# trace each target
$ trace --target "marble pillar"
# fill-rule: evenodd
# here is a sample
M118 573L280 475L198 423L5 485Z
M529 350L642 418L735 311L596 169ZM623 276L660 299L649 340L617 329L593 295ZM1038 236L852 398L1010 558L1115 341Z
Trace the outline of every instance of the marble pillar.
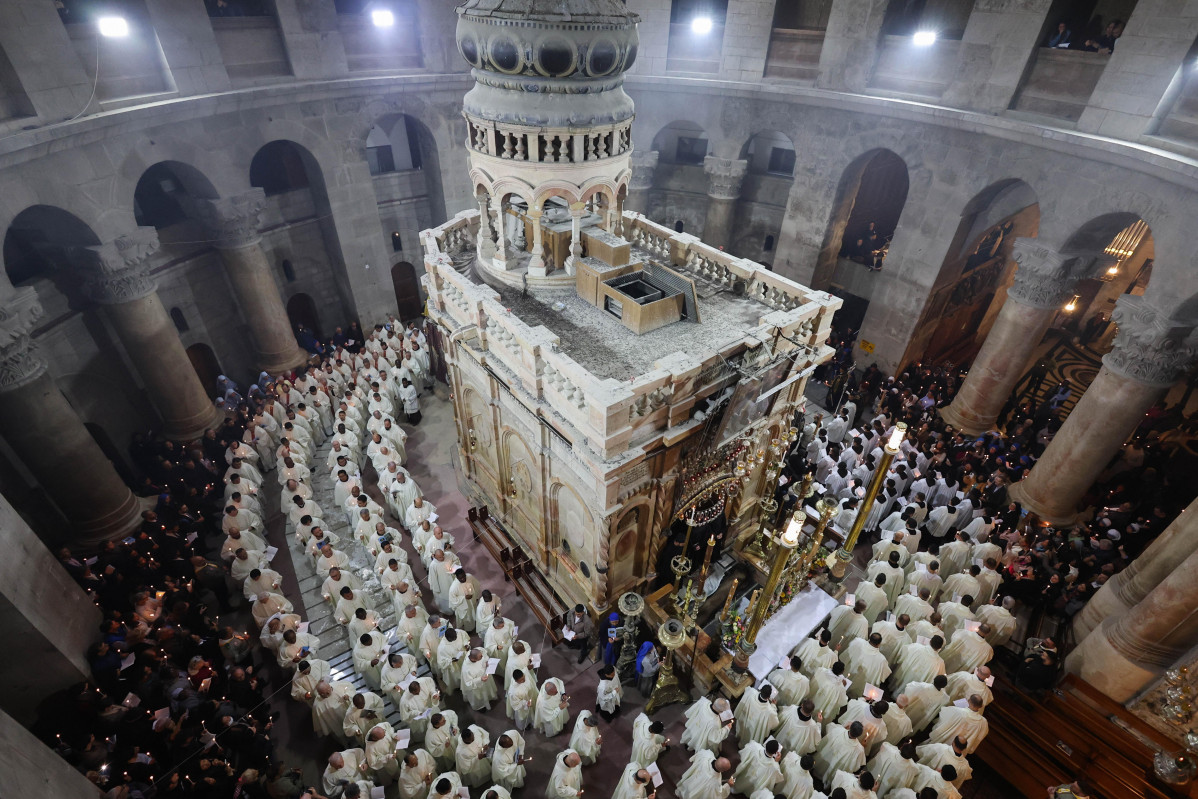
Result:
M1111 317L1118 327L1113 350L1103 358L1103 366L1026 479L1010 487L1010 498L1054 525L1072 524L1079 500L1141 422L1146 411L1185 373L1198 355L1192 327L1179 325L1147 303L1142 296L1122 294Z
M17 288L14 295L0 304L0 433L69 521L78 543L86 544L123 536L138 525L141 506L130 488L126 486L51 377L30 338L30 333L43 312L34 288Z
M491 222L489 197L484 194L477 197L480 214L479 230L476 244L477 256L480 261L487 261L495 255L495 247Z
M648 197L659 161L659 152L654 150L645 151L635 150L630 157L631 176L625 208L630 211L647 215L648 205Z
M708 155L704 161L704 168L708 181L708 204L702 238L707 245L725 250L730 244L736 208L744 178L747 173L748 164L747 160L727 159Z
M206 393L171 320L156 291L156 284L150 273L150 257L159 247L156 229L143 226L132 233L101 245L86 248L93 262L80 270L84 293L104 308L105 315L141 377L148 394L164 423L163 435L173 440L187 441L199 438L207 428L216 426L222 416Z
M576 271L576 264L582 257L581 230L581 222L583 217L587 212L585 203L571 203L569 211L571 218L571 237L570 254L567 258L564 265L568 275L573 276Z
M1198 499L1177 517L1128 567L1112 576L1074 618L1072 628L1075 639L1080 642L1093 632L1106 619L1120 616L1141 601L1193 552L1198 551Z
M190 206L192 213L209 232L221 257L224 268L254 341L256 366L271 374L286 372L306 362L309 355L299 347L274 277L274 269L261 245L260 218L266 204L263 189L256 188L244 193L215 200L194 200Z
M1018 266L1006 299L966 378L952 403L940 413L945 422L970 435L976 435L992 430L1004 404L1018 382L1055 315L1071 294L1076 281L1091 268L1095 260L1093 256L1063 254L1041 245L1031 238L1018 238L1011 253Z
M541 222L544 211L540 208L533 208L528 213L533 231L533 238L528 273L530 277L545 277L548 273L544 258L543 233Z
M508 220L504 210L503 198L498 196L491 196L491 210L495 218L495 253L493 257L493 263L498 270L505 271L510 267L510 260L511 255L507 233L507 226Z
M1109 617L1079 644L1066 659L1066 670L1081 677L1115 701L1126 702L1153 683L1159 676L1198 643L1198 581L1193 577L1198 571L1198 551L1180 563L1140 601L1121 615Z

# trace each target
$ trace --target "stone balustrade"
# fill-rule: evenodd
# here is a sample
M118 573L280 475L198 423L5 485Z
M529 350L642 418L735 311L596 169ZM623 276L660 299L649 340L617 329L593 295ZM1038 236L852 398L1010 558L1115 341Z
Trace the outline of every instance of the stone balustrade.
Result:
M555 132L538 127L498 123L467 115L468 133L467 146L475 152L506 160L540 163L574 163L599 161L623 155L631 149L631 120L604 127L596 128L587 133L575 133L562 129Z

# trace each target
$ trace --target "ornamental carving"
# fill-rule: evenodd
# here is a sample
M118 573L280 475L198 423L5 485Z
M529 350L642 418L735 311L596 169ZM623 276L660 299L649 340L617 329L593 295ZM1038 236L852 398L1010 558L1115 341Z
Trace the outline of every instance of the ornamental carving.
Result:
M1165 387L1173 385L1188 369L1198 357L1198 339L1193 328L1181 326L1147 303L1141 295L1124 295L1119 298L1111 318L1118 328L1111 352L1103 357L1104 366L1117 374L1139 382Z
M660 153L654 150L648 151L634 151L630 158L631 177L629 184L629 190L647 190L651 188L655 172L658 165Z
M746 160L720 158L715 156L707 156L704 160L704 170L708 177L708 188L707 193L710 198L721 200L734 200L739 199L744 178L747 173L748 164Z
M204 227L215 240L214 245L219 249L232 249L256 244L260 239L261 214L265 208L265 195L263 189L255 188L241 194L214 200L198 200L190 203L190 212Z
M35 291L32 287L17 288L13 297L0 307L0 391L11 390L32 381L45 372L46 364L36 353L36 346L29 337L36 322L45 314Z
M1097 257L1091 254L1076 253L1064 254L1038 243L1035 239L1017 238L1012 249L1012 257L1018 265L1008 296L1022 304L1037 308L1052 309L1060 307L1070 296L1077 281L1089 274Z
M90 256L91 265L81 270L84 291L93 301L103 304L118 304L141 298L153 292L157 286L150 274L150 257L160 248L157 232L153 227L139 227L134 232L117 238L105 244L84 248Z

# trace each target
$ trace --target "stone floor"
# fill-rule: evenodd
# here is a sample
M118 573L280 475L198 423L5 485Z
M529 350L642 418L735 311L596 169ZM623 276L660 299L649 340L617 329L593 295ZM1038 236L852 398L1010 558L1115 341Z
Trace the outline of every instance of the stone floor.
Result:
M503 598L503 613L524 631L520 637L543 655L539 677L561 677L570 696L571 720L562 734L551 740L532 730L525 734L532 757L525 786L515 797L541 796L556 754L567 747L576 711L594 708L598 669L592 659L578 665L575 651L550 646L545 631L512 588L486 549L473 543L466 519L469 502L456 472L456 432L450 402L427 395L422 401L423 420L415 427L404 425L409 434L407 468L436 508L444 528L455 536L461 561L482 585ZM286 534L284 518L276 513L268 523L270 543L281 550L273 565L284 575L288 596L298 609L304 608L313 633L321 638L320 657L330 661L341 677L362 684L353 671L345 633L331 618L309 558L295 549L293 536ZM281 713L273 731L280 755L290 766L302 768L309 783L317 786L328 754L341 748L334 740L315 736L307 706L291 700L284 687L272 703ZM582 769L585 791L610 796L631 753L631 722L647 700L632 685L626 686L622 713L610 725L600 720L604 750L598 763ZM502 697L486 714L472 711L457 693L444 704L458 713L460 725L479 724L494 737L513 726L503 711ZM672 796L674 782L689 766L686 750L674 746L658 760L665 782L661 796ZM988 773L989 778L975 779L965 786L964 796L970 799L996 799L1015 796L996 774ZM345 541L352 539L340 513L333 510L328 482L318 484L316 493L330 525ZM677 704L663 709L654 717L666 724L668 737L676 742L682 733L685 705ZM404 544L417 579L423 583L426 576L421 562L406 537ZM354 541L344 546L357 566L366 566L366 552ZM375 473L366 466L367 491L386 508L375 485ZM388 602L380 600L375 607L386 612L384 630L395 626ZM736 760L735 740L725 743L724 754ZM323 464L327 443L314 460ZM400 527L388 516L389 525Z

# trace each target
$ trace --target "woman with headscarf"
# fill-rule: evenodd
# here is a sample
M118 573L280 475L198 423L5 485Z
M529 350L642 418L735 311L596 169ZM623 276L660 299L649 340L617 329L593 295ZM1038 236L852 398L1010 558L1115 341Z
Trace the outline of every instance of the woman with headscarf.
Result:
M645 641L638 651L636 662L636 672L638 676L637 688L646 698L652 692L660 666L660 660L656 645L651 641Z

